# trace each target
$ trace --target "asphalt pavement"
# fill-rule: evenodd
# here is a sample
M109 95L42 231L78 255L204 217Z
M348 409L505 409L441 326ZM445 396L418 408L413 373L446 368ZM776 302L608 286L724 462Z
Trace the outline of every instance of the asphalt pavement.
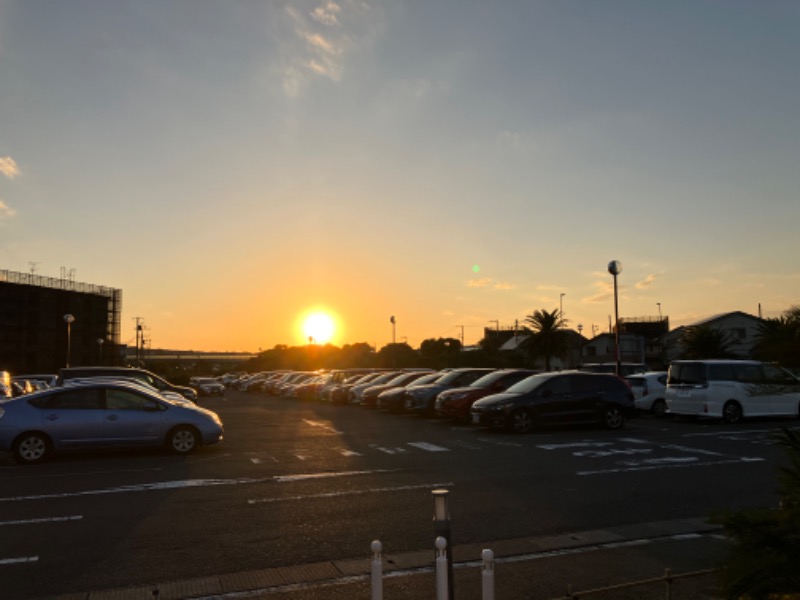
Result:
M500 540L484 545L455 545L453 556L454 600L482 600L484 578L492 577L494 596L497 600L544 600L585 598L627 600L639 599L706 600L717 598L718 565L728 545L719 527L699 518L643 523L615 528L580 531L557 535ZM251 598L280 598L284 600L340 600L373 597L370 574L372 559L367 550L364 557L235 573L175 581L157 582L147 586L91 591L60 596L54 600L153 600ZM433 547L429 550L393 554L390 548L383 548L383 598L390 600L437 598ZM485 547L493 551L495 558L490 576L481 558ZM642 579L641 573L652 573L650 577Z

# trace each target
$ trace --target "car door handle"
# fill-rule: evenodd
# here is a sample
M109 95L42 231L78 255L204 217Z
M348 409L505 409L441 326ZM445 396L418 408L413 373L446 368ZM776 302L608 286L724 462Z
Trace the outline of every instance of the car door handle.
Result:
M115 421L118 420L118 416L116 414L112 414L107 417L107 420L111 421Z
M58 415L53 414L49 414L44 418L50 421L54 421L59 419Z

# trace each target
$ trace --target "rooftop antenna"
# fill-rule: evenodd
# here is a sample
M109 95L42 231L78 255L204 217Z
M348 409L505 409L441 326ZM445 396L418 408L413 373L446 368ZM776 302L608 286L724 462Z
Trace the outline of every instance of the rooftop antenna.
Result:
M37 268L38 262L30 261L29 260L30 273L31 275L35 274Z

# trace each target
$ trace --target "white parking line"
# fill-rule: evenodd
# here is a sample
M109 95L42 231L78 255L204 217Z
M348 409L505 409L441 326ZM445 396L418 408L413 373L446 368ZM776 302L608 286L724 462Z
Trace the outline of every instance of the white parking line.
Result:
M343 456L347 457L352 456L362 456L362 454L358 452L347 449L338 449L339 453Z
M34 556L30 557L25 557L4 559L0 559L0 566L15 564L26 563L37 562L39 558L38 556Z
M310 499L330 498L354 495L361 495L375 493L381 493L421 489L431 489L447 487L452 487L456 484L452 482L424 484L379 488L369 488L361 490L351 490L316 494L287 497L252 499L247 500L248 504L272 503L288 501L294 501Z
M45 523L81 520L84 516L80 515L72 515L74 516L33 519L22 520L0 521L0 526L15 525L21 525Z
M168 481L116 487L75 492L7 497L0 497L0 502L12 502L100 495L150 491L160 491L174 489L185 489L207 487L242 485L264 483L284 483L311 479L394 472L394 470L369 470L367 471L348 471L276 476L263 478L209 479L199 479Z
M580 448L603 447L607 447L613 445L613 442L590 442L586 441L584 442L580 442L557 444L544 444L535 446L538 448L546 450L563 449Z
M610 474L651 470L662 469L668 469L694 467L702 467L744 463L761 462L766 460L763 458L758 458L742 457L737 459L703 462L696 459L686 458L684 462L675 462L668 464L641 464L637 466L628 467L585 471L579 471L575 473L578 475L587 475Z
M429 452L449 452L450 450L446 448L425 442L412 442L407 444Z
M326 423L304 419L303 418L303 422L313 427L317 427L335 434L341 434L344 432L337 430L331 426Z
M276 476L272 479L277 482L286 482L316 479L340 477L369 474L395 472L395 470L366 470L364 471L352 471L330 472L324 472L318 473L278 476Z

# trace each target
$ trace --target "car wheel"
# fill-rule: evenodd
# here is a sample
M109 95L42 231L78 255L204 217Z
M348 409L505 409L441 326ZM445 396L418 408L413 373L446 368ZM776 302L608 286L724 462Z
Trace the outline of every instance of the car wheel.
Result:
M624 423L624 416L622 410L616 406L610 406L605 409L604 418L604 423L607 428L613 430L621 428Z
M50 441L45 435L38 433L26 433L17 440L14 450L14 457L18 462L26 464L33 464L41 462L45 460L51 451Z
M660 418L665 417L667 408L664 399L658 399L654 401L654 402L651 408L652 413L655 417Z
M742 407L738 402L730 401L723 406L723 419L725 423L734 424L741 422L743 415Z
M193 429L185 426L181 426L174 429L168 434L167 445L170 451L176 454L182 455L186 455L194 451L199 444L199 440L197 432Z
M523 434L532 431L534 424L534 417L530 410L526 409L518 409L511 414L511 429L516 433Z

